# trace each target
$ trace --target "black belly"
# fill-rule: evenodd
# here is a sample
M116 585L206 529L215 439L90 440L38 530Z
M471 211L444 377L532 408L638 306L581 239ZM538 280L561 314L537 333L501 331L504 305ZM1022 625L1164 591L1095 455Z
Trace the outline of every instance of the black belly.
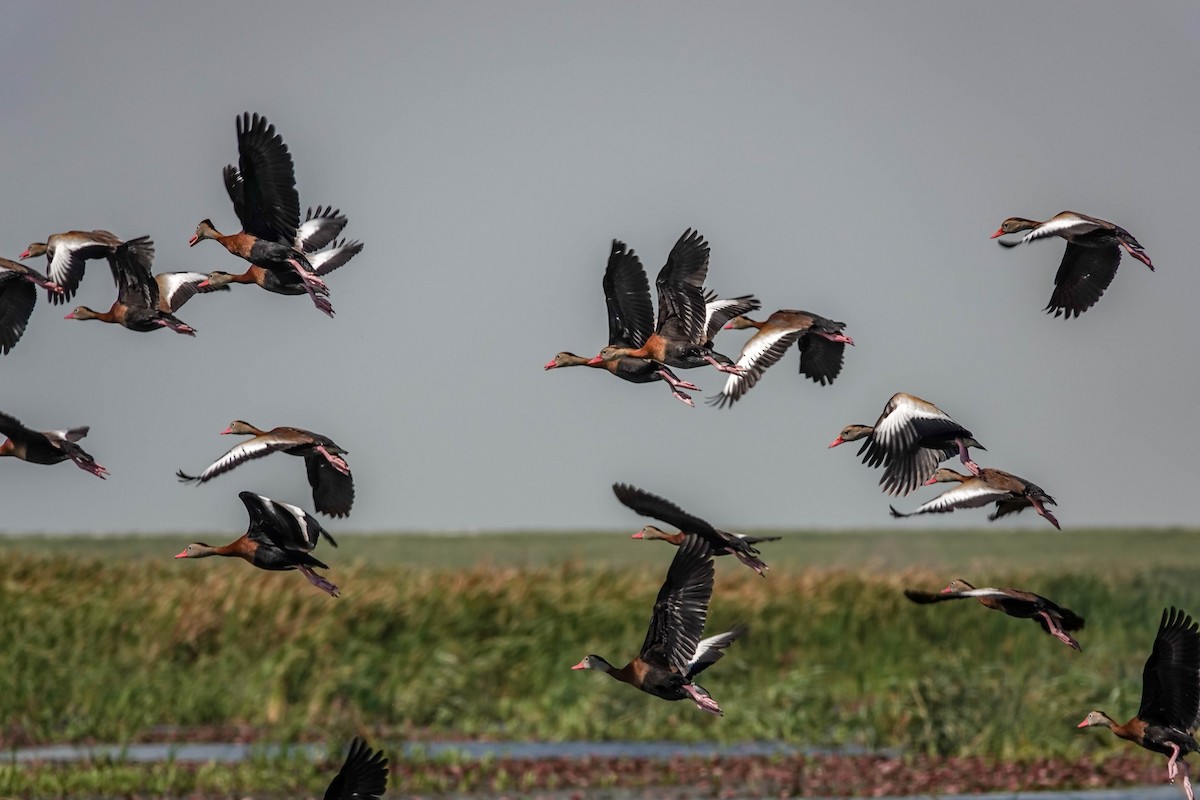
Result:
M1187 733L1171 727L1155 725L1148 725L1145 730L1141 744L1145 748L1170 756L1173 750L1168 743L1173 743L1179 747L1181 756L1193 752L1200 752L1200 746L1192 736Z
M266 570L287 570L296 568L296 563L292 555L283 550L277 548L261 545L254 552L252 563L257 567Z

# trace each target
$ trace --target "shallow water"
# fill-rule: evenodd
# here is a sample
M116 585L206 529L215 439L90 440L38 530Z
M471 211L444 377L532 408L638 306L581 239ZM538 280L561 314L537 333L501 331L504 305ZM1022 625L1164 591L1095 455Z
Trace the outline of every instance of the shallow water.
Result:
M669 742L438 742L406 743L400 750L406 758L435 758L450 756L467 759L502 758L524 760L602 758L644 758L662 760L680 757L737 756L757 756L837 753L846 755L867 752L853 749L823 750L804 749L770 742L721 745L710 743L685 744ZM76 746L68 745L22 748L0 755L5 760L20 762L43 761L71 762L104 759L143 763L170 761L187 762L238 762L253 758L276 758L282 755L322 758L328 755L325 745L255 745L226 743L202 744L186 743Z
M731 745L708 743L685 744L670 742L440 742L407 743L400 748L405 758L437 758L451 756L464 759L502 758L522 760L604 758L639 758L661 760L682 757L791 755L796 754L860 754L868 751L854 748L832 749L798 748L775 742L756 742ZM75 762L106 759L138 763L166 762L233 763L255 758L304 757L319 759L328 756L327 746L318 744L280 746L225 743L147 744L82 746L62 745L14 749L0 754L0 762ZM1180 787L1165 785L1112 790L937 795L935 800L1178 800L1184 796ZM586 796L594 798L636 798L643 794L613 789ZM883 800L932 800L934 794L887 798Z

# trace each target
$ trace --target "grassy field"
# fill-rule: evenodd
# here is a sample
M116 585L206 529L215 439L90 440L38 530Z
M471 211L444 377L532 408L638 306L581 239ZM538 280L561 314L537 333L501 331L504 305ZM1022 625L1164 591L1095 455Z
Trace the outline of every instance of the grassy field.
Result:
M1104 731L1075 731L1074 725L1096 706L1124 720L1139 706L1141 672L1162 608L1171 603L1200 614L1199 556L1195 531L1078 531L786 533L786 540L762 546L772 573L764 580L731 559L720 559L709 631L748 621L752 629L702 681L727 712L720 720L700 713L689 703L665 703L600 675L569 670L584 654L599 653L618 663L635 655L674 548L662 543L629 541L628 532L465 536L343 536L338 550L321 548L345 596L333 601L295 574L260 572L237 560L176 561L171 558L193 537L0 539L5 568L0 586L0 733L4 744L209 738L344 742L359 732L379 743L425 737L514 739L779 740L801 745L900 748L911 754L1027 759L1041 754L1076 760L1125 748ZM1037 590L1087 617L1080 655L1042 633L1033 622L1011 619L967 601L933 607L917 607L902 596L904 586L938 590L952 577ZM0 772L0 793L20 794L22 770Z

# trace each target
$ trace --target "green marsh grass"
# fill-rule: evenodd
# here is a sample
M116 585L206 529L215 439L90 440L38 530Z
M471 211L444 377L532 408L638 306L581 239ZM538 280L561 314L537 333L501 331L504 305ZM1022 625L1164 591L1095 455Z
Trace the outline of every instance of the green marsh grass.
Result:
M0 539L6 569L0 581L0 730L4 744L155 740L167 734L219 739L231 731L263 741L347 741L355 732L390 741L424 738L703 740L725 742L777 739L802 746L896 748L913 754L1077 757L1114 748L1113 737L1073 729L1088 710L1099 707L1122 719L1137 710L1142 669L1162 608L1171 603L1200 614L1194 531L1058 532L1028 531L788 534L787 540L762 546L773 571L763 580L730 558L719 559L709 632L747 620L752 631L700 680L727 711L723 719L701 714L689 703L665 703L598 674L568 669L589 652L619 663L637 653L673 548L610 534L447 536L339 536L342 548L322 552L345 596L331 600L294 573L265 573L237 560L174 561L171 556L194 537ZM1087 617L1079 655L1041 632L1033 622L1012 619L966 600L927 608L909 603L900 591L909 585L936 591L951 578L1037 590Z

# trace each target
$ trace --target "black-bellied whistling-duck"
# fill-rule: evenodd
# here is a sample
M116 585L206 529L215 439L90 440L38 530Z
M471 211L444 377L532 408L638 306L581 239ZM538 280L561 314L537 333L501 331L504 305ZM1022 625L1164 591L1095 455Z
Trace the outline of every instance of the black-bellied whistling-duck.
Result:
M347 219L338 210L319 207L315 210L309 207L305 222L301 223L292 245L308 258L313 274L322 277L344 265L365 247L360 241L335 240L337 235L347 223ZM301 295L307 292L304 283L294 271L272 270L253 264L243 273L236 274L220 271L211 272L200 286L201 290L226 288L232 284L255 284L269 292L286 295ZM322 298L317 307L332 316L332 306Z
M352 742L346 760L324 795L324 800L378 800L387 789L388 775L388 759L382 755L382 751L373 751L361 738L354 738Z
M247 533L230 544L216 547L200 542L190 544L174 558L201 558L211 556L239 557L256 567L266 570L299 570L313 585L334 597L340 596L338 587L316 573L313 568L330 569L327 565L310 555L322 535L336 548L336 542L315 518L297 506L273 500L244 490L239 496L246 508L250 519Z
M1082 630L1085 620L1069 609L1063 608L1047 598L1028 591L1006 588L976 588L963 579L953 579L939 594L908 589L904 590L905 597L916 603L927 604L974 597L985 607L1003 612L1009 616L1036 621L1044 631L1076 650L1081 651L1079 644L1068 632Z
M111 259L122 241L110 232L102 230L88 231L70 231L49 236L46 242L34 242L19 256L22 260L43 255L47 258L49 279L57 288L47 287L49 301L53 304L60 304L72 299L83 276L86 261L96 259Z
M639 655L622 668L616 668L599 655L589 655L571 668L600 670L621 681L660 698L675 701L690 697L702 711L718 715L722 714L720 707L703 687L693 683L694 677L722 657L724 649L746 631L745 625L713 637L701 640L713 588L714 572L711 549L707 541L695 535L688 535L677 551L656 600L648 632Z
M315 275L306 256L293 246L299 225L299 202L292 158L282 139L264 117L246 112L237 118L239 166L227 165L224 170L225 183L236 213L243 226L241 233L222 235L208 218L201 221L189 243L192 247L203 239L216 239L231 253L268 270L295 273L316 306L327 314L331 312L328 301L319 302L329 292L325 283Z
M1054 279L1055 289L1045 310L1068 319L1080 315L1098 301L1115 276L1121 257L1122 247L1153 271L1154 266L1143 248L1128 231L1110 222L1072 211L1064 211L1043 222L1014 217L1005 220L991 238L1028 230L1027 234L1016 242L1000 241L1001 246L1010 247L1051 236L1059 236L1067 241L1066 250Z
M761 554L753 545L757 542L777 539L780 537L754 538L716 528L703 519L690 514L668 500L630 485L615 483L612 488L619 501L640 515L653 517L681 529L679 534L668 534L652 526L646 526L632 538L653 539L663 539L679 545L684 534L695 534L708 542L716 555L732 554L763 577L768 566L757 557Z
M651 334L653 327L653 311L650 299L648 282L639 257L623 243L614 239L602 284L607 309L609 329L609 347L640 347ZM605 369L615 376L634 383L645 383L663 380L667 383L673 396L689 406L695 405L690 397L680 389L697 389L695 385L681 380L666 366L649 358L624 357L608 361L589 359L563 350L544 366L546 370L563 367L584 366Z
M759 330L743 346L737 365L743 369L744 375L730 375L721 393L708 399L709 404L719 407L730 406L758 382L768 368L777 363L795 342L800 352L800 373L823 385L831 384L842 369L845 344L854 345L853 340L841 332L846 325L805 311L781 310L773 313L761 323L744 316L737 316L724 327L731 329L755 328Z
M139 332L149 332L165 327L181 334L194 336L196 330L160 306L159 284L151 275L150 268L155 251L153 242L147 237L140 237L120 244L109 259L119 296L107 312L97 312L85 306L76 307L65 319L84 320L94 319L109 323L119 324L128 329Z
M883 464L885 468L880 484L887 494L906 495L933 475L940 462L957 454L968 469L977 474L980 467L969 457L968 448L986 449L976 441L970 431L957 424L946 413L927 401L909 394L897 393L891 397L874 426L855 424L846 426L828 447L833 448L846 442L865 439L859 451L864 463L873 468Z
M740 375L741 370L728 358L712 350L707 326L710 319L703 286L707 276L710 249L700 233L687 229L677 242L656 279L659 306L657 326L641 346L607 346L590 362L596 364L625 357L648 358L668 366L687 369L710 364L721 371ZM759 302L750 298L755 309Z
M1144 666L1142 696L1137 714L1125 724L1118 724L1103 711L1092 710L1077 727L1081 728L1097 726L1110 728L1116 736L1136 743L1145 748L1168 756L1168 781L1173 782L1182 767L1183 785L1188 800L1194 800L1188 766L1184 758L1188 753L1200 750L1194 734L1200 722L1200 630L1188 614L1173 607L1163 613L1151 653Z
M87 435L90 427L84 426L65 430L37 431L25 427L14 417L0 412L0 433L7 438L0 443L0 457L10 456L32 463L48 465L56 464L69 459L82 469L102 479L106 478L108 471L76 443Z
M190 475L178 470L177 475L182 482L204 483L248 460L259 458L278 451L304 458L309 483L313 491L314 506L318 512L335 517L348 516L355 498L353 480L349 466L341 456L348 453L328 437L302 429L291 427L278 427L265 431L241 420L234 420L221 435L248 435L253 437L232 448L198 475Z
M940 468L924 484L956 482L957 486L920 506L912 512L902 513L891 507L892 516L898 518L927 513L947 513L959 508L978 508L996 502L996 511L987 518L991 521L1011 513L1016 513L1027 507L1032 507L1057 529L1061 529L1058 520L1045 506L1057 505L1056 501L1037 485L1005 471L992 468L982 468L977 476L964 475L948 468Z

